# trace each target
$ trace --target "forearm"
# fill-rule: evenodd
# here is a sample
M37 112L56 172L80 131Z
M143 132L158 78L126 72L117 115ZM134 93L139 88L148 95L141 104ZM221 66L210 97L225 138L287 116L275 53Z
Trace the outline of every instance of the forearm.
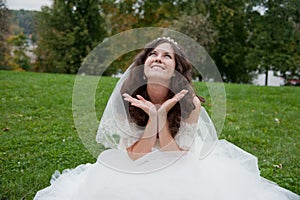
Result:
M180 149L178 145L172 136L170 131L169 129L169 125L167 120L165 117L161 117L158 124L159 124L158 130L159 138L161 149L163 151L180 151Z
M152 149L154 146L156 142L157 134L157 117L153 117L151 120L150 118L147 124L143 135L142 138L133 145L127 149L128 154L131 159L134 160L135 160L147 154L152 151Z

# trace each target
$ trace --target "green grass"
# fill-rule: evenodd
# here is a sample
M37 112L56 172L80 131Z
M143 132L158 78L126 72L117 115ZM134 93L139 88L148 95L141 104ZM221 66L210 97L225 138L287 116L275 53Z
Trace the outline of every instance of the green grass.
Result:
M49 185L49 180L54 171L69 168L73 168L80 164L89 162L93 164L96 160L83 145L75 129L72 114L72 93L75 79L75 75L47 74L0 71L0 97L1 101L0 114L0 199L32 199L37 191ZM224 138L258 157L262 176L277 183L281 186L300 194L300 170L299 166L300 150L300 87L261 87L249 85L225 84L227 99L227 114L225 124L221 138ZM110 93L116 83L116 79L105 77L101 79L101 87L97 88L96 103L97 116L100 117ZM203 83L196 83L195 87L200 95L207 97L208 93ZM282 170L273 166L282 163ZM209 100L205 105L209 111L210 107ZM279 118L279 123L274 120Z

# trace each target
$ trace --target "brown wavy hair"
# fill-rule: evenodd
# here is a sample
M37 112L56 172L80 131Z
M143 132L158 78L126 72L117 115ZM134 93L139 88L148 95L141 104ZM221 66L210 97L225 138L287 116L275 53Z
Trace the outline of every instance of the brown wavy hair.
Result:
M183 76L174 75L176 77L172 77L170 83L169 88L169 92L167 96L168 99L172 98L174 95L184 89L188 90L188 93L178 102L173 107L168 113L167 117L169 128L173 139L178 132L180 125L181 118L188 118L190 114L195 108L193 101L195 94L191 84L192 80L192 72L193 66L187 59L184 53L178 45L173 43L166 39L162 38L153 41L146 45L142 51L135 57L133 65L130 72L129 76L122 86L121 93L127 93L135 98L137 94L143 96L146 100L150 100L149 96L147 92L147 81L144 74L144 64L150 53L159 45L163 43L169 43L173 49L175 58L175 70ZM124 101L125 107L129 116L130 121L142 127L146 126L149 117L143 110L134 106L131 106L128 102Z

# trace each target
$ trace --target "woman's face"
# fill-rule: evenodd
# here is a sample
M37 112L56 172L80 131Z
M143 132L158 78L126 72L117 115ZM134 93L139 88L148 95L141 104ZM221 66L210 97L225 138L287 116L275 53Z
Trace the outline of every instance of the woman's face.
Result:
M167 81L169 82L174 73L175 67L175 65L176 67L174 50L173 49L169 43L162 43L150 52L145 62L144 67L144 71L146 78L147 76L148 81L162 81L166 82Z

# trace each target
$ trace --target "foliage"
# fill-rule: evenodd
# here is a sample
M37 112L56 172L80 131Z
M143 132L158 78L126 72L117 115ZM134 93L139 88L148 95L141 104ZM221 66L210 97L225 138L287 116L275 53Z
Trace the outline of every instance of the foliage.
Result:
M97 160L91 156L82 143L75 129L72 114L72 92L75 79L74 75L21 72L0 71L0 94L1 98L0 113L0 138L1 142L0 151L0 199L32 199L37 191L49 185L49 181L55 170L62 170L75 167L84 163L93 163ZM226 139L258 157L260 171L262 176L274 181L279 185L300 194L299 182L299 168L298 164L300 153L299 143L300 139L299 115L300 110L299 103L300 88L294 87L262 87L247 85L225 84L227 100L227 110L226 119L221 137ZM106 77L102 77L95 96L97 115L99 120L117 79ZM195 87L198 94L206 98L208 102L202 105L210 110L210 103L209 92L204 83L196 82ZM277 168L278 164L282 164L282 168Z
M210 51L212 46L216 43L217 37L217 33L211 22L210 23L209 18L200 14L198 15L191 16L185 15L181 16L178 20L174 21L172 26L171 27L178 31L187 35L196 41L208 51Z
M172 20L177 18L178 14L180 14L180 7L175 4L182 1L175 0L169 1L171 0L153 0L151 1L136 1L135 3L136 7L135 11L139 17L138 25L137 23L133 28L149 26L167 27L171 24L170 23Z
M175 30L185 34L197 42L202 46L204 47L206 51L210 52L212 47L216 44L217 38L217 32L210 21L208 16L198 15L189 16L187 15L182 15L178 20L174 20L172 26L171 24L171 28L175 29ZM202 80L202 78L198 71L195 70L195 74L193 74L199 78L199 80Z
M43 7L41 12L37 15L38 24L38 28L37 28L39 40L38 41L38 45L36 53L37 55L37 65L36 70L39 71L57 72L70 73L76 73L85 57L96 45L98 43L102 41L106 35L103 24L104 22L101 11L101 7L99 6L100 0L88 0L90 1L72 0L67 1L61 0L54 0L52 7Z
M7 67L8 62L7 62L6 58L9 53L9 48L7 42L7 38L9 34L9 23L8 23L10 18L8 10L6 6L6 1L4 0L0 0L0 69L8 69L8 65Z
M8 56L7 59L9 61L8 66L12 69L16 69L29 70L31 67L31 62L29 56L26 55L26 53L28 45L26 40L26 36L24 34L20 34L16 36L10 36L8 39L8 43L12 48L12 55Z
M248 39L249 47L249 53L246 59L247 60L246 64L254 68L258 66L258 70L259 70L268 74L268 70L273 70L282 72L284 75L287 71L294 72L300 67L299 56L299 34L296 29L296 24L299 23L299 10L295 10L296 7L300 5L300 1L274 0L264 1L258 0L251 3L248 9L248 30L250 34ZM252 8L256 6L262 6L265 10L265 14L260 14Z
M145 27L165 27L178 30L193 38L206 48L218 67L225 82L250 83L255 72L267 72L270 68L276 71L289 72L294 75L299 71L300 61L300 9L299 11L300 0L209 0L200 1L196 0L142 0L88 0L84 2L79 0L54 0L52 7L44 7L42 12L12 11L13 19L19 23L19 31L16 25L11 26L13 31L18 32L32 30L32 25L37 24L37 34L33 33L33 38L38 40L36 71L73 73L77 71L86 55L100 42L106 37L134 28ZM132 53L120 57L105 74L110 75L124 69L132 58ZM30 22L33 15L36 22ZM261 9L266 12L260 14Z
M134 11L132 8L133 1L131 0L120 1L116 2L113 0L106 0L102 5L106 20L106 28L109 35L113 35L130 29L138 22L138 16L134 15Z
M183 0L150 0L143 1L137 0L120 0L122 1L107 0L103 5L103 10L106 16L107 20L107 27L111 35L116 34L120 32L134 28L145 27L169 27L172 23L173 20L180 20L182 15L182 14L191 15L199 14L200 11L203 10L203 3L196 0L189 1Z
M121 1L107 1L104 11L108 17L108 27L111 27L110 33L113 34L133 28L148 26L170 27L180 31L195 39L207 49L215 61L225 82L250 83L252 80L254 72L270 68L284 72L288 70L294 71L299 68L299 9L296 8L300 0L284 1L274 0L270 1L254 0L255 1L243 0L227 0L199 1L195 0L187 1L182 0L164 1L158 0L150 1L125 0ZM256 6L260 6L268 11L263 15L257 15ZM276 9L268 9L272 2L281 6L273 7ZM278 20L278 24L273 22Z
M207 7L207 11L209 14L213 25L216 29L218 33L218 39L211 52L212 56L216 63L222 76L224 81L229 82L242 83L246 83L250 82L252 78L250 73L254 70L245 64L245 57L247 53L246 41L247 37L247 32L245 26L246 16L244 10L245 10L246 2L245 0L233 0L229 1L225 0L216 0L214 1L208 1L206 5Z
M174 19L176 19L179 14L181 7L178 3L186 1L180 0L150 0L152 1L128 0L116 1L112 0L108 0L103 2L103 10L105 14L108 33L112 35L128 30L135 28L146 27L169 27ZM105 73L106 75L110 75L119 71L119 70L124 71L131 63L134 56L134 52L131 52L126 55L122 55L117 61L115 61ZM136 41L133 37L131 41ZM128 44L129 47L132 44ZM127 46L125 43L123 45Z
M35 16L37 13L37 11L29 11L21 9L22 10L10 10L11 18L11 25L12 33L13 35L17 35L22 33L26 35L31 35L35 33L35 27L36 25Z

